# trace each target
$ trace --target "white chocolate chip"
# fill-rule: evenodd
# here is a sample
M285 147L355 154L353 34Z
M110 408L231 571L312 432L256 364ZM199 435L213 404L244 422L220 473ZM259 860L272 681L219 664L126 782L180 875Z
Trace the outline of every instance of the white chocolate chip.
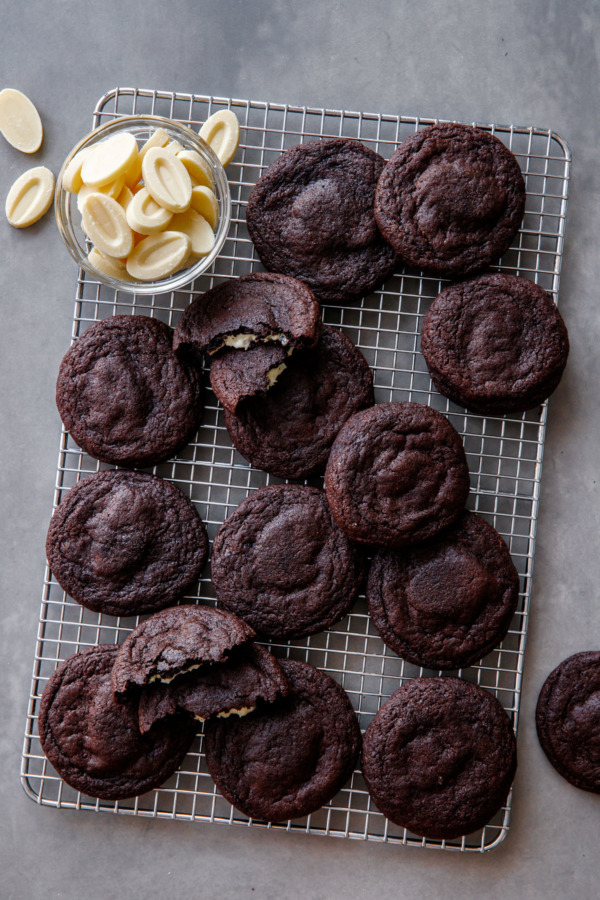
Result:
M177 158L183 163L195 185L202 185L214 191L214 179L212 171L208 163L194 150L182 150L177 154Z
M190 206L192 186L188 171L178 157L171 153L165 148L154 147L147 152L142 162L142 174L146 188L157 204L173 212L183 212Z
M191 244L191 252L194 257L201 257L210 253L214 246L215 242L215 238L213 230L208 221L194 209L190 208L184 212L174 215L169 225L170 230L179 231L185 234L190 238Z
M107 256L122 258L131 253L134 242L133 234L128 224L124 210L116 200L100 192L88 194L83 202L82 207L82 226L86 234L97 248Z
M34 167L23 173L14 183L10 189L6 199L5 210L8 221L13 227L23 228L33 224L41 218L49 208L52 202L54 194L54 176L50 170L44 167Z
M28 154L36 152L41 145L43 134L42 122L36 107L28 97L16 89L5 89L0 92L0 130L8 142L17 149Z
M99 272L120 281L133 281L126 269L125 263L121 260L111 257L106 256L100 252L97 248L93 247L88 256L89 263Z
M63 175L62 182L64 188L71 193L78 193L82 187L81 169L84 161L96 148L95 146L90 146L82 149L73 157L67 166Z
M219 216L219 211L218 202L215 194L209 187L200 184L193 187L190 206L203 216L209 223L212 229L216 229Z
M132 196L132 200L126 210L126 216L129 226L135 231L141 234L148 235L155 234L165 229L173 217L173 213L156 203L146 188L142 188L139 192Z
M106 140L99 143L92 153L84 160L81 171L81 177L84 184L98 188L115 181L126 173L135 162L138 155L138 146L134 135L128 132L123 132L114 135Z
M240 134L239 120L230 109L222 109L210 116L200 129L199 136L205 140L214 151L224 167L230 163L236 152L239 144Z
M144 238L129 255L126 264L127 270L134 279L142 281L155 281L167 277L180 269L186 262L189 256L191 248L190 238L182 232L164 231Z

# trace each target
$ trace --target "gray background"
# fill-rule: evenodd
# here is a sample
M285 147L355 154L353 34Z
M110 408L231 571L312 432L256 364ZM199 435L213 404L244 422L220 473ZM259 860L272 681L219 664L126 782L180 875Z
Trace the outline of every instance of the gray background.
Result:
M120 0L32 0L19 4L1 0L0 87L18 87L34 100L46 126L43 148L30 160L0 140L0 194L30 165L45 164L56 173L70 148L89 128L98 97L118 85L356 110L551 127L568 141L574 157L560 303L572 340L566 375L550 404L519 739L520 764L514 791L512 827L504 845L480 857L317 837L39 808L22 792L18 777L44 567L43 547L52 500L60 425L53 398L57 366L70 341L76 271L50 216L26 231L13 230L0 216L2 263L0 271L2 446L2 693L0 843L0 893L3 898L259 897L264 898L454 897L587 898L597 897L599 798L571 787L550 768L536 740L533 719L536 696L548 672L568 654L600 646L597 474L600 436L598 376L600 252L600 217L598 204L600 3L595 0L408 0L269 2L265 0Z

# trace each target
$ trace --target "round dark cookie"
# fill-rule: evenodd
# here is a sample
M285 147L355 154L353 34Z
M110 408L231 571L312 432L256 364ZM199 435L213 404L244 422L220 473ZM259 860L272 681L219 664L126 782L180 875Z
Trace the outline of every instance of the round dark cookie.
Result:
M277 338L280 342L297 347L313 347L318 338L321 324L320 304L313 292L300 280L273 273L255 273L225 281L203 294L196 297L187 308L175 329L173 347L180 357L195 357L218 352L229 339L249 334L251 342L248 346Z
M469 474L461 438L447 418L429 406L408 402L380 403L353 415L341 429L332 447L325 474L325 488L330 507L340 527L351 539L360 543L393 547L401 547L432 538L455 520L464 507L469 490Z
M112 672L112 687L116 697L123 697L131 691L156 681L168 681L194 667L220 662L227 658L233 648L253 638L255 634L251 627L233 614L205 606L185 605L162 610L141 623L131 632L120 647Z
M374 217L373 208L376 185L385 163L382 157L359 142L346 138L335 138L298 145L284 152L262 175L250 195L246 215L248 230L262 263L267 269L293 276L305 282L321 300L328 302L362 296L376 289L395 268L396 254L380 234Z
M225 423L234 446L254 466L279 477L300 479L323 472L334 439L341 427L354 412L372 404L374 400L372 373L362 354L342 332L324 325L319 342L314 349L296 353L290 357L287 369L265 398L251 399L238 407L236 417L225 411Z
M215 716L224 717L231 715L243 716L251 712L260 704L270 704L279 696L285 696L289 691L288 679L278 660L262 646L251 642L233 651L226 661L213 664L176 677L167 684L157 683L144 687L140 695L139 712L140 729L144 734L158 721L182 711L201 721Z
M243 618L258 632L273 638L302 637L328 628L348 612L358 595L363 573L363 556L337 526L329 508L324 492L318 488L295 485L272 485L260 489L244 500L222 525L213 544L211 570L218 601L227 609Z
M247 816L270 821L281 821L308 815L329 801L352 775L360 750L361 736L358 720L346 693L330 676L306 663L283 659L282 664L290 683L290 694L266 708L242 719L210 720L205 724L205 747L207 767L218 788L228 801Z
M519 598L519 578L506 545L496 530L477 514L465 510L453 524L434 540L401 551L381 550L374 557L368 577L367 598L371 619L385 643L400 656L413 664L434 669L454 669L469 665L484 656L500 643L507 632Z
M131 471L105 471L86 477L70 489L52 516L46 542L47 558L53 574L63 589L82 605L96 612L119 616L137 615L154 611L173 604L200 575L208 557L208 540L205 528L192 503L171 483L148 474Z
M558 385L567 361L569 346L567 329L552 299L541 287L526 279L501 273L490 273L445 288L434 301L422 322L421 349L436 388L446 397L470 410L488 415L499 415L531 409L544 401Z
M362 763L364 777L370 794L379 810L393 822L423 837L435 839L452 839L481 829L502 806L509 792L516 768L516 741L509 717L495 696L478 686L452 677L414 678L397 690L377 714L365 732Z
M241 402L252 397L264 397L287 367L290 354L293 348L283 346L277 343L263 343L244 351L232 349L222 351L212 359L209 372L211 386L217 398L226 410L235 415Z
M380 230L405 263L439 276L456 277L481 271L503 255L518 232L525 208L525 184L517 159L498 138L488 132L462 124L436 124L412 134L394 152L380 177L375 197L375 216Z
M553 766L565 779L578 788L600 794L600 651L585 651L574 655L564 660L551 672L543 686L539 696L536 711L536 722L538 737L544 752Z
M193 436L201 417L200 383L198 374L175 356L172 346L173 332L168 326L156 319L139 315L130 316L118 315L96 323L75 341L61 362L56 389L57 407L65 428L84 451L96 459L122 466L150 466L168 459Z
M116 645L100 645L70 657L57 668L46 685L41 699L38 722L41 745L47 757L63 780L75 789L93 797L109 800L118 800L139 795L161 784L179 767L194 737L195 729L193 721L178 721L175 728L169 723L159 723L145 736L139 732L137 702L115 703L111 688L111 670L118 651Z

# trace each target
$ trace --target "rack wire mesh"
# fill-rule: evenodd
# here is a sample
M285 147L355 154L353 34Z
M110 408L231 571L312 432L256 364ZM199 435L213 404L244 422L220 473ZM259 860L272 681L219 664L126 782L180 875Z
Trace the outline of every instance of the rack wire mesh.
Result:
M463 438L473 485L467 507L483 515L505 538L522 581L519 604L506 639L478 664L454 673L489 690L500 700L517 728L533 564L547 405L521 415L496 418L467 413L435 392L419 349L420 321L446 281L399 268L380 290L349 306L323 306L323 321L341 328L363 352L373 371L377 401L410 400L428 404L446 414ZM132 815L241 825L453 850L482 852L500 844L509 829L511 798L489 824L475 834L449 841L422 839L389 822L373 805L359 769L329 805L303 819L274 824L249 820L220 797L206 769L200 733L178 772L158 789L130 801L108 802L85 797L61 781L43 755L37 733L37 714L43 687L58 664L75 652L99 643L121 642L138 621L135 617L118 619L89 612L66 596L48 569L45 574L21 773L25 791L39 804L56 807L109 811ZM399 142L435 119L311 108L245 100L119 87L101 97L94 114L94 127L123 115L156 113L197 128L217 109L232 108L241 124L240 150L227 170L232 196L232 223L227 241L215 265L187 290L148 296L117 293L78 271L72 338L77 338L92 322L116 314L146 314L174 326L193 295L227 279L261 269L245 226L245 205L258 176L288 147L320 137L355 137L388 159ZM548 129L472 123L500 137L518 158L527 184L527 207L519 235L495 269L531 278L558 299L571 156L565 141ZM346 689L364 730L380 706L406 680L422 674L437 674L406 663L386 648L372 625L362 596L347 617L327 631L301 640L270 645L276 654L308 661L328 672ZM206 386L204 421L195 439L176 458L150 471L175 483L195 503L212 540L222 522L251 491L277 480L253 468L232 448L217 400ZM74 483L105 467L83 453L63 430L59 452L54 508ZM207 572L194 593L184 600L216 603Z

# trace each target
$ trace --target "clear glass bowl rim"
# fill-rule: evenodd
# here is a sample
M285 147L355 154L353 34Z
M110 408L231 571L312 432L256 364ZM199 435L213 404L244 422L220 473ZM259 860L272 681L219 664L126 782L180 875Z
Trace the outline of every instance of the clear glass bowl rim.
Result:
M168 118L150 115L133 115L119 117L96 128L83 137L68 154L57 177L54 204L55 219L62 239L77 264L95 279L115 290L147 295L177 290L189 284L210 267L220 252L228 234L231 218L231 197L228 179L220 160L207 143L190 127ZM96 270L87 258L90 249L78 239L71 213L71 204L76 202L77 195L69 193L63 186L63 177L69 163L80 150L116 133L129 130L151 131L163 127L173 139L180 139L187 149L195 149L203 155L211 165L215 180L215 189L220 211L214 246L210 253L191 266L159 281L147 282L134 282L118 280Z

